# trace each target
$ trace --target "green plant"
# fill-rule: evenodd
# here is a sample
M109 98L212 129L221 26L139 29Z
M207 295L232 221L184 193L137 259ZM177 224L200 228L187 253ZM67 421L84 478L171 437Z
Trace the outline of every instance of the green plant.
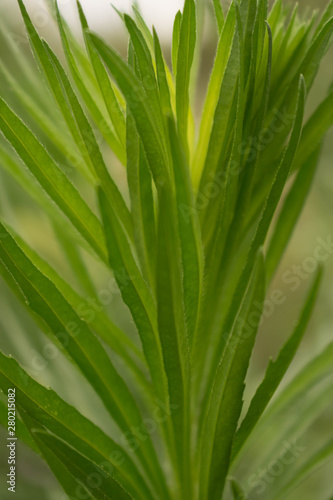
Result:
M302 339L315 302L322 270L318 270L296 327L275 361L270 363L245 415L241 417L245 380L259 324L266 290L280 261L307 196L318 161L323 136L332 123L333 89L303 127L304 102L333 36L332 2L323 15L306 20L277 0L268 16L266 0L232 2L225 19L219 0L213 1L219 34L216 57L202 114L200 130L196 132L190 95L196 76L196 3L188 0L175 18L172 47L172 72L166 64L156 32L148 29L137 8L132 18L120 13L130 36L127 62L90 30L79 2L78 7L86 51L77 43L56 6L55 10L68 70L34 28L22 0L18 1L40 75L16 53L24 85L1 66L2 78L11 84L15 103L23 106L24 122L0 97L0 128L5 139L0 146L1 164L45 211L76 277L79 292L5 223L1 222L0 273L49 338L81 372L80 385L91 386L114 422L107 433L50 389L39 384L12 358L0 353L0 385L4 393L15 387L18 413L16 434L46 461L69 498L154 500L219 500L232 494L234 498L246 498L241 486L232 478L230 493L225 487L252 436L260 436L264 424L316 385L327 383L307 412L308 424L314 420L332 388L333 344L287 386L262 417L291 362ZM87 317L84 297L97 294L86 257L90 252L104 273L112 272L140 337L140 347L127 328L119 329L102 309ZM318 450L286 481L276 481L272 498L285 498L291 488L333 453L332 441L323 449ZM127 186L120 189L109 170L118 161L127 167ZM292 182L276 219L272 220L289 178ZM1 422L6 426L6 403L1 401Z

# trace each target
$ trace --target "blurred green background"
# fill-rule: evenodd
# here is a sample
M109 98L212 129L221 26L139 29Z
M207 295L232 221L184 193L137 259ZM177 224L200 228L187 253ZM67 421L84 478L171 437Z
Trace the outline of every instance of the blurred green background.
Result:
M325 141L316 178L297 228L272 286L272 290L280 289L287 300L263 321L249 374L245 405L263 376L269 356L275 356L282 342L287 338L297 317L304 297L315 273L308 273L294 292L282 277L295 266L302 266L306 258L313 256L318 237L325 240L333 236L333 129ZM46 341L31 318L21 306L4 282L0 280L1 305L0 326L0 348L16 356L29 371L42 383L54 387L65 399L78 406L83 413L108 430L109 424L100 405L81 378L72 371L69 362L61 356L46 363L41 356ZM0 206L1 216L16 229L19 234L58 269L60 273L75 285L75 281L69 265L65 260L55 232L35 201L31 200L1 167ZM322 351L333 336L333 254L325 264L325 276L315 312L294 364L287 374L286 382L315 355ZM61 494L55 481L44 465L21 444L18 449L19 471L16 500L61 500ZM126 35L117 16L107 1L87 2L82 2L88 13L92 26L112 42L123 54L126 50ZM328 462L285 499L326 500L333 499L332 462ZM182 1L146 0L142 6L144 12L162 35L165 51L169 54L172 25L171 20L176 11L182 7ZM202 63L199 74L198 112L203 97L214 55L216 37L212 19L206 16ZM298 443L306 449L314 445L319 448L328 437L332 437L333 400ZM29 50L16 4L13 0L0 0L0 20L9 26L18 50L29 55ZM325 57L315 84L309 96L307 114L323 99L333 80L333 48ZM57 33L52 22L45 12L43 0L30 0L27 4L42 35L61 53ZM115 294L108 310L113 319L120 325L132 332L133 327L124 308L120 306L119 295ZM5 434L1 429L0 456L1 477L0 482L1 499L11 498L11 494L7 492L5 474L7 470L5 447ZM260 446L239 469L245 483L250 475L257 472L256 460L262 451ZM74 0L63 0L59 3L76 33L78 30ZM298 3L303 13L324 8L326 1L302 0ZM284 421L302 419L303 401L281 417ZM10 55L2 43L0 47L1 61L9 71L14 71ZM94 272L97 290L104 286L105 280L102 269L96 268ZM10 102L13 97L12 90L6 81L0 81L1 91ZM250 498L270 499L269 492L274 490L274 484L270 484L271 489ZM115 165L120 185L125 181L124 172ZM114 2L118 8L126 7L129 2ZM91 266L96 266L87 254L84 259ZM309 402L316 394L308 394Z

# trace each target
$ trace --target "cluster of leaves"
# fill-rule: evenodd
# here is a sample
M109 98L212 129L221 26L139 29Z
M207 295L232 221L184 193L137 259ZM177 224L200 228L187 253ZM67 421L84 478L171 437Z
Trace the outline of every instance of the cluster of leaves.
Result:
M1 77L13 91L0 99L0 129L5 139L0 142L1 166L37 201L52 223L80 284L81 295L3 221L0 226L0 273L49 338L64 351L99 397L119 431L111 437L50 389L39 384L12 358L0 353L0 386L4 393L15 387L19 416L17 431L20 438L46 461L69 498L132 500L222 499L227 478L241 458L246 445L264 424L317 384L326 382L325 391L318 392L318 405L309 405L302 431L312 423L327 400L333 356L333 344L294 379L262 416L289 366L302 339L315 301L321 277L319 269L297 324L275 361L270 363L245 416L240 420L246 375L255 340L266 289L274 275L310 189L325 131L332 125L333 89L303 127L304 103L333 34L332 2L320 18L305 19L277 0L269 14L266 0L233 1L225 18L219 0L213 0L219 38L198 132L191 107L191 91L198 66L196 2L187 0L175 19L172 43L172 71L166 63L157 34L150 31L136 8L133 17L119 13L130 35L127 62L89 28L81 4L77 3L86 50L77 42L55 4L55 12L66 60L66 70L48 43L37 33L22 0L18 1L39 73L16 52L12 53L26 84L18 83L2 64ZM124 303L131 313L141 342L142 350L100 310L89 323L79 312L84 294L94 292L94 285L82 258L82 251L91 253L115 277ZM274 495L284 495L333 452L332 442L317 451L287 480L275 485ZM148 431L133 450L131 444L132 428L141 428L145 415L151 415L158 399L170 417L159 422L153 435ZM127 186L123 193L109 171L116 160L126 166ZM289 177L292 184L272 228L272 220ZM110 349L121 361L131 378L123 377L113 363ZM246 498L236 480L231 481L233 498ZM24 109L24 122L13 110L17 104ZM1 402L1 421L6 426L6 406ZM9 33L3 27L2 34L11 50ZM128 439L116 439L119 432Z

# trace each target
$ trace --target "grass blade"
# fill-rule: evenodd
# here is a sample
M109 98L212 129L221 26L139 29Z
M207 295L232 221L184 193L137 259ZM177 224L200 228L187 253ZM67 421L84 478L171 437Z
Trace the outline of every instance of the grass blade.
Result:
M222 7L221 2L220 0L213 0L213 4L218 30L219 36L221 33L223 28L224 22L224 16Z
M100 224L97 218L90 210L74 187L62 172L51 157L28 128L15 114L0 97L0 129L8 141L19 155L46 192L55 202L90 245L101 259L105 261L105 250L101 244L102 238L102 233Z
M233 459L236 457L249 435L252 431L276 390L294 357L305 333L313 309L315 304L322 276L322 269L317 274L302 311L297 325L291 336L281 350L276 360L269 363L264 379L258 388L252 400L247 413L243 420L239 429L236 434L233 446Z
M100 500L112 500L116 498L120 500L131 500L133 497L128 494L124 489L105 472L104 467L94 464L64 442L48 433L47 432L33 429L32 433L37 443L41 448L46 456L52 454L63 466L60 474L56 475L61 477L61 482L63 482L63 467L75 479L75 483L78 482L80 487L76 487L75 492L76 496L84 495L87 490L93 499ZM94 482L93 478L96 478Z
M122 222L128 234L131 236L133 231L131 217L128 209L122 196L110 175L93 132L92 128L84 113L82 108L59 61L53 52L44 41L44 46L48 55L52 61L56 69L58 75L67 94L84 143L86 148L87 153L103 188L112 201L117 210L118 216Z
M20 406L28 415L61 439L72 444L71 446L97 464L104 464L118 483L124 486L125 490L137 493L142 500L148 499L152 500L152 495L133 461L124 449L116 443L99 428L81 414L73 407L60 398L55 392L40 385L29 376L13 358L5 356L0 351L0 382L2 390L6 392L9 387L16 389L17 400L20 401ZM122 463L119 463L119 457L123 457Z
M217 369L215 380L210 396L210 406L207 414L203 439L203 447L201 477L201 494L208 498L220 500L229 468L232 443L242 406L242 396L244 389L244 383L259 324L259 320L254 327L250 319L254 312L258 313L258 308L253 304L263 304L265 291L265 275L263 258L260 252L257 261L251 284L232 334L227 333L228 343L223 353L222 359Z
M140 81L135 74L124 62L116 52L97 36L93 34L89 34L91 39L117 83L120 89L124 95L130 110L135 120L138 131L146 152L147 158L157 187L168 181L167 164L167 159L163 141L150 107L149 101Z
M90 495L86 488L71 474L68 468L60 460L56 452L57 450L53 451L50 447L46 446L42 439L39 438L39 433L44 432L42 427L36 421L32 419L25 413L23 409L19 407L19 410L22 417L34 440L35 446L38 446L38 450L41 454L61 486L64 492L71 498L77 497L78 494L82 495L89 500L98 500L95 496Z
M77 314L52 283L40 273L17 245L2 225L0 233L4 236L1 240L0 257L13 276L25 296L29 298L29 304L31 311L41 317L51 330L54 341L59 343L78 367L99 396L112 417L123 432L128 432L132 426L141 426L142 416L131 393L123 380L118 374L102 346L90 330L85 322L81 320ZM152 444L150 439L142 442L137 452L142 458L143 463L152 475L160 473L159 467ZM158 485L161 477L155 481Z
M30 44L34 54L37 63L41 71L45 78L51 92L55 99L66 122L70 132L78 149L80 161L86 162L89 169L93 170L87 155L81 153L82 146L80 132L73 117L69 103L68 103L54 67L46 51L46 47L45 42L42 41L32 23L22 0L18 0L19 5L29 38Z
M246 500L245 494L238 483L237 484L236 480L233 479L229 482L231 482L232 491L234 499L235 500Z
M60 131L55 124L59 118L58 111L52 103L51 110L48 107L43 109L36 102L34 98L18 85L14 77L10 74L6 67L0 63L0 72L2 78L13 91L21 105L29 111L29 120L33 129L37 132L39 137L46 139L48 148L50 153L55 152L64 165L73 171L78 170L90 184L95 184L95 178L87 166L85 162L78 161L79 155L78 149L64 127Z
M189 90L191 69L194 57L196 38L196 13L194 0L185 0L184 9L181 22L179 36L179 42L177 60L176 87L176 102L177 128L182 146L188 155L188 139L187 135L188 131L189 109Z
M21 11L29 37L32 46L42 70L57 101L77 145L82 150L83 145L82 156L93 170L103 185L104 188L117 207L118 214L127 230L128 234L132 234L131 220L129 212L125 203L114 182L110 176L101 153L91 126L85 115L67 76L60 62L55 54L45 41L42 41L34 27L29 17L22 0L18 0Z
M270 194L268 195L256 233L253 239L247 256L247 260L237 284L230 303L221 331L227 333L224 335L219 334L219 345L214 352L207 383L207 387L212 387L215 379L215 371L219 365L227 344L229 332L232 332L232 327L236 318L251 276L253 267L258 250L264 243L270 223L286 182L297 147L299 141L303 119L305 95L305 90L304 79L301 77L299 87L299 95L293 130L290 141L271 188ZM210 394L207 392L202 408L201 415L202 420L208 408Z
M149 393L146 380L138 366L142 368L142 354L131 340L102 312L93 310L89 305L90 304L71 288L71 287L65 280L61 278L53 268L35 252L11 229L9 229L10 234L14 236L20 247L38 270L54 284L65 299L77 313L83 321L85 321L90 327L113 351L121 357L128 367L134 374L136 379L146 390Z
M173 27L172 48L172 65L174 78L176 79L177 71L178 52L179 44L180 30L182 19L182 15L181 11L178 11L175 18Z
M294 170L298 170L315 150L317 148L325 134L333 124L333 90L332 90L311 116L305 125L303 130L298 152L297 153L293 167Z
M109 253L109 260L111 268L113 269L124 301L130 310L138 330L147 362L157 395L166 401L166 391L165 376L163 368L161 349L157 338L156 327L156 312L150 292L145 283L138 269L134 260L129 246L118 220L102 190L100 188L99 195L100 208L104 225L106 243ZM163 497L168 498L167 488L158 462L155 462L156 468L159 478L155 477L159 484ZM151 455L153 450L149 446Z
M131 40L136 56L137 74L141 81L157 123L162 132L164 128L164 123L162 115L161 103L160 102L157 82L151 54L144 38L142 34L132 19L128 15L124 15L125 24L130 35Z
M81 5L80 2L77 2L80 20L83 34L87 51L101 92L110 118L119 140L121 144L125 147L126 134L125 117L118 100L107 72L98 54L90 42L89 37L86 36L88 28L88 24Z
M207 93L201 120L199 136L193 167L193 179L196 187L197 186L204 166L205 158L208 149L209 141L213 126L214 113L218 102L218 98L228 61L230 56L236 21L235 7L233 3L229 9L219 41L213 69Z
M138 135L133 117L129 113L126 120L127 128L127 176L131 202L131 209L133 221L135 242L143 276L150 285L152 291L155 292L156 256L156 229L154 203L152 185L152 179L144 149Z
M203 292L203 276L204 260L199 221L195 206L195 201L188 169L186 163L186 159L182 152L173 120L169 118L169 134L171 146L171 154L173 162L173 173L176 191L176 198L178 217L178 223L181 246L183 274L183 286L185 314L187 322L187 331L189 345L191 349L196 330L198 325L200 305Z
M267 278L269 283L276 270L290 238L296 223L299 217L312 183L318 162L321 147L317 149L301 167L285 200L274 229L267 252Z
M138 8L134 5L132 7L135 17L137 25L140 30L144 36L145 39L151 53L152 55L154 52L154 42L152 34L150 30L142 16Z
M165 62L160 44L155 28L153 31L154 39L154 43L155 59L158 81L160 98L162 109L164 115L172 115L171 99L170 90L167 78L167 73L166 69L167 67Z
M214 118L211 128L208 127L209 133L204 129L208 142L206 150L205 143L199 146L204 148L205 153L203 169L201 175L198 197L205 196L205 186L215 178L221 156L221 152L226 146L225 141L229 140L226 134L235 94L238 90L237 86L240 68L240 38L241 34L238 22L236 30L232 29L233 37L230 55L227 60L227 62L221 83L217 90L218 99L216 102L216 107L213 113ZM228 33L228 27L231 27L227 19L220 39L224 38L224 32ZM215 80L208 92L210 93L215 86ZM204 111L201 128L204 126L205 113ZM216 94L214 94L214 102L216 99ZM210 116L209 121L211 121L211 115L209 111Z
M190 491L192 487L189 466L189 435L190 431L189 418L189 371L188 351L182 289L181 252L179 238L175 231L174 221L177 216L168 191L163 191L159 202L157 241L158 245L157 252L157 263L159 271L157 279L158 330L163 354L163 361L168 383L169 403L173 427L173 437L171 445L175 451L174 459L176 464L179 484L178 494L185 498L191 498Z
M99 194L100 208L104 225L106 242L108 249L110 266L113 270L124 301L130 310L138 330L147 362L150 369L152 379L159 394L165 397L165 384L163 371L161 371L161 355L159 343L156 336L156 308L151 293L143 279L135 261L128 243L109 202L100 189Z
M267 235L268 229L281 196L295 156L299 142L302 128L305 100L305 83L302 76L299 82L299 91L294 123L289 143L285 151L283 158L277 171L269 193L266 200L260 220L247 257L247 261L241 275L234 298L234 300L240 291L240 287L244 287L245 283L247 283L258 248L263 244ZM231 308L230 317L231 317Z
M63 48L69 68L71 72L74 81L87 107L97 126L99 127L110 146L113 151L124 165L126 161L125 149L125 145L120 143L118 139L115 135L103 112L95 101L85 84L77 65L67 36L59 10L57 1L56 4L55 2L56 8L57 21L61 38ZM112 90L110 85L107 89L109 93L110 97L112 97ZM105 85L105 78L100 81ZM103 77L105 75L98 75Z

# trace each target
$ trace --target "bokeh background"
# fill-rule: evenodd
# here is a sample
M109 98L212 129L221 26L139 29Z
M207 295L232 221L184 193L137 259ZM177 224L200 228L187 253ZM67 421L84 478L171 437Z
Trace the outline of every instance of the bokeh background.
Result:
M307 257L311 257L317 245L317 239L333 239L333 129L325 140L316 177L304 210L271 289L280 289L287 299L270 317L266 318L260 332L249 374L245 406L264 373L269 356L275 356L281 344L288 336L299 312L304 297L313 277L313 272L308 274L296 291L292 291L282 278L284 272L301 265ZM1 305L0 324L0 348L17 356L27 369L35 372L36 378L44 384L51 385L66 399L77 404L84 413L102 426L107 427L106 418L98 402L86 387L82 388L80 380L73 373L68 362L60 357L44 366L39 357L45 341L32 319L19 304L4 282L0 280ZM8 222L39 252L48 260L69 280L74 280L69 265L65 260L54 230L38 207L9 176L0 164L0 215ZM314 315L293 366L288 372L286 382L310 359L324 349L333 336L333 254L325 264L325 276ZM19 473L16 500L59 500L60 492L56 483L46 467L21 444L18 449ZM126 33L118 16L107 0L81 0L92 28L105 36L121 53L125 54L127 45ZM169 58L173 16L183 5L183 0L139 0L138 3L148 24L154 24L161 38L166 53ZM332 461L324 465L293 492L286 500L331 500L333 493L332 474L333 466ZM216 36L212 18L206 14L202 60L199 72L198 115L213 60ZM319 448L332 433L333 411L333 398L319 418L310 427L298 443L306 450L314 444ZM18 49L29 56L29 49L15 0L0 0L0 18L2 23L9 25ZM26 4L39 31L61 56L60 43L53 23L48 14L43 0L26 0ZM333 81L333 49L323 59L319 75L309 97L307 115L323 99ZM256 450L257 456L252 453L239 469L244 481L258 470L262 448L266 443L261 443ZM79 38L80 32L74 0L58 0L61 10ZM125 325L130 329L129 320L116 295L109 307L109 313L120 326ZM0 497L4 500L12 497L5 486L6 456L1 440L0 457L1 478L0 483ZM280 416L281 423L302 421L303 401ZM323 9L326 3L322 0L299 0L300 10L310 15L314 9ZM10 56L1 42L0 49L0 59L9 71L14 71ZM119 9L129 11L132 2L128 0L114 0L113 4ZM0 88L10 101L12 90L6 81L0 81ZM250 498L270 499L269 492L274 491L274 484L270 484L271 489ZM96 269L96 286L102 286L104 278L100 269ZM120 183L124 181L123 172L115 167ZM307 405L316 394L308 394ZM86 257L89 266L95 265ZM5 437L1 429L0 436Z

